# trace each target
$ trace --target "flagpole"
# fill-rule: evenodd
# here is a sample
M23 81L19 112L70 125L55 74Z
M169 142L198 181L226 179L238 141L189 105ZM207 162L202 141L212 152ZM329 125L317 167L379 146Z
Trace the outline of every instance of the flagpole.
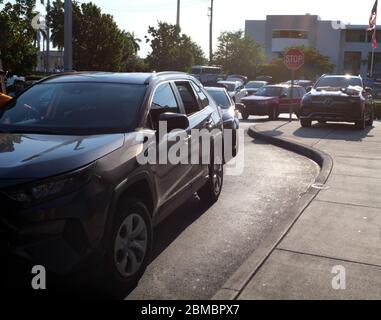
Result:
M374 60L374 55L375 51L373 47L372 50L372 54L371 63L370 74L370 78L374 77L373 76Z

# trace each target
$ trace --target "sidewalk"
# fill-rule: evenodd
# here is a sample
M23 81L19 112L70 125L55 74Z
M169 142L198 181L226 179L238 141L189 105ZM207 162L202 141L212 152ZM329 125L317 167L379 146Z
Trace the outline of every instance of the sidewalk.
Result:
M381 299L381 122L375 122L374 127L363 132L355 130L352 125L338 124L316 125L311 128L301 128L298 122L273 121L254 124L256 132L303 144L322 151L330 155L333 161L333 168L326 184L312 200L285 235L280 239L259 265L257 258L251 257L245 263L214 298L221 299ZM332 273L334 266L343 266L345 270L345 290L333 290L332 281L336 274ZM260 253L253 252L253 256Z

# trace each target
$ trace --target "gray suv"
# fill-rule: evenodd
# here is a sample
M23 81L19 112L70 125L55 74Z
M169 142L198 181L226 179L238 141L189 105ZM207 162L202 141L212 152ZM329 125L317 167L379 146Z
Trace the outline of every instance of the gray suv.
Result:
M3 107L0 111L0 246L1 261L7 261L7 273L14 269L14 258L35 265L42 265L54 275L71 275L97 267L99 277L112 292L135 284L142 275L148 263L152 244L154 227L170 213L197 192L202 200L212 203L219 198L223 182L223 159L216 159L214 148L223 126L220 110L198 80L184 73L165 72L136 74L104 73L73 73L50 77L35 84ZM159 147L164 145L166 153L177 143L159 132L159 121L166 122L169 131L175 129L186 134L185 144L190 151L181 163L139 163L138 157L151 152L157 160ZM192 145L192 129L207 130L210 134L210 163L194 164L189 159L194 153ZM30 286L30 278L25 285ZM30 268L26 276L30 277Z

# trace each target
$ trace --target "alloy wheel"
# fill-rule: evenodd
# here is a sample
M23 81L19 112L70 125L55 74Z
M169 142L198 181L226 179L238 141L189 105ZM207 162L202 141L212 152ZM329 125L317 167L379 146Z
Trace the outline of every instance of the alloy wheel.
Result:
M114 246L114 262L119 274L123 277L130 277L137 273L141 266L147 253L148 241L148 232L146 223L141 215L134 213L126 217L121 224L116 235Z

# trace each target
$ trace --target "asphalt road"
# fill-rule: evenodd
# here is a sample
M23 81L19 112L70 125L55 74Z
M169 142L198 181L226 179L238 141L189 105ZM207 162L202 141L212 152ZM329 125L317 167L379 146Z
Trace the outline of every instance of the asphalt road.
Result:
M318 166L313 162L303 157L276 147L253 140L245 132L245 167L244 174L237 176L225 176L224 187L219 201L210 208L203 207L197 198L192 199L163 222L156 231L153 260L136 288L128 295L126 299L210 299L234 272L257 247L266 235L285 218L286 211L310 185L318 174ZM247 130L253 121L241 122L241 128Z

